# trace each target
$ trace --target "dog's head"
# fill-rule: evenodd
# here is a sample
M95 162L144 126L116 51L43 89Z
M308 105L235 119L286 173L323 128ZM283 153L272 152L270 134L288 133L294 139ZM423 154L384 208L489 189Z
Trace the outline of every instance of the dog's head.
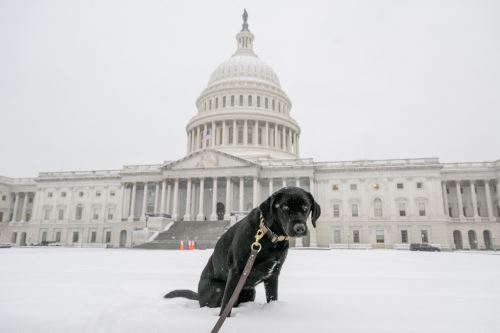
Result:
M316 203L313 197L309 192L297 187L284 187L273 194L262 203L259 207L266 222L269 227L275 223L288 235L294 237L304 237L307 233L307 227L306 220L311 213L311 222L316 229L316 222L321 213L321 209L318 203Z

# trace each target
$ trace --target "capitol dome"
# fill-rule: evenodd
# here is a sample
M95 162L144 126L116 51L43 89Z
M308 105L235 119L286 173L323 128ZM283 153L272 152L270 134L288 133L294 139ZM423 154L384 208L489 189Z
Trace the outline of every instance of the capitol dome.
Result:
M242 30L236 35L237 47L235 52L232 56L217 67L210 77L207 86L196 100L197 114L189 122L186 128L188 138L187 153L190 154L207 148L218 150L241 157L249 159L287 159L299 157L299 144L300 128L297 123L290 115L292 104L285 92L281 88L281 84L274 70L255 54L253 48L254 35L249 31L247 20L248 16L245 9L243 16Z

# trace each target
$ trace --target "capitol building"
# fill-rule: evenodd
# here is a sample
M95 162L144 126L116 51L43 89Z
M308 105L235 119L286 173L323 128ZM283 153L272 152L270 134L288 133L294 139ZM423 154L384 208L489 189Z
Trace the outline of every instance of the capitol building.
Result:
M444 249L500 249L500 161L440 163L437 157L323 162L300 157L301 130L293 115L291 98L282 90L278 75L254 52L254 34L249 30L245 11L241 31L236 34L236 49L233 55L215 69L196 102L196 112L186 126L186 155L183 159L151 165L127 165L118 170L42 172L35 178L12 178L0 176L0 243L21 246L36 244L58 244L66 246L155 247L178 246L180 240L194 240L200 244L215 229L218 235L275 191L283 186L299 186L311 192L323 210L315 230L310 224L308 237L290 241L292 246L335 248L408 248L411 243L428 243Z

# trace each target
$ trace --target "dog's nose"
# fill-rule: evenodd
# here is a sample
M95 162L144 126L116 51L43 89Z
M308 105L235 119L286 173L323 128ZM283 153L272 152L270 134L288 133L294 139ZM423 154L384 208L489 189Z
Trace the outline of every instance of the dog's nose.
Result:
M306 228L305 224L301 223L298 223L293 226L293 228L294 232L298 235L301 235L305 233L306 232Z

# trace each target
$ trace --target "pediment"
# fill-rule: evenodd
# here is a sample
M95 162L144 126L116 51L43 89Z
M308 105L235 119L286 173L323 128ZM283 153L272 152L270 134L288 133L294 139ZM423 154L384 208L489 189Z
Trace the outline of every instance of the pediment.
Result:
M172 170L195 169L227 168L236 168L257 166L259 165L249 161L229 154L214 150L209 149L194 153L189 155L184 158L167 165L167 168Z

